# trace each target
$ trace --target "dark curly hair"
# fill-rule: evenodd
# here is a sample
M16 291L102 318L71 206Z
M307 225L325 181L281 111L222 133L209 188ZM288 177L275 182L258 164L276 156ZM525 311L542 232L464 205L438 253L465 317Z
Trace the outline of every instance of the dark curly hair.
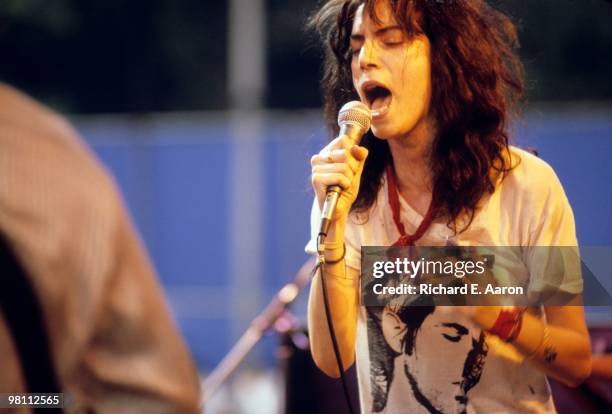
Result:
M466 213L469 220L464 230L471 222L480 199L487 193L493 193L497 178L503 178L514 167L508 153L507 119L510 109L516 108L523 95L523 69L515 50L518 45L516 28L506 15L494 9L481 0L377 0L390 2L393 15L408 36L425 35L431 43L432 111L437 123L438 132L433 142L430 166L433 173L433 201L438 208L438 216L447 216L449 225L457 231L455 223L460 214ZM375 11L376 0L329 0L309 19L309 26L317 31L323 41L325 53L324 58L322 86L326 122L334 135L338 133L336 119L339 109L345 102L359 98L352 83L350 37L353 21L357 8L362 4L375 22L379 21ZM392 161L388 143L375 137L370 131L361 142L370 152L362 175L360 191L351 211L367 211L374 203L381 184L382 173Z

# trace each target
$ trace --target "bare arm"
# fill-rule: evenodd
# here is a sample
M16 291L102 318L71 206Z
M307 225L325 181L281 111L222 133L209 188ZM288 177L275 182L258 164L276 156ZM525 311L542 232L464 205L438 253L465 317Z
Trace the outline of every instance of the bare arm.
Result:
M612 381L612 354L605 354L603 355L598 355L593 357L593 365L592 374L591 378Z
M357 314L358 310L359 274L355 269L345 267L345 260L337 263L323 266L324 277L326 281L334 329L338 344L343 366L346 369L352 365L354 361ZM321 282L321 271L319 271L312 281L310 292L308 308L308 326L310 334L310 341L313 358L317 366L328 375L336 378L340 376L326 319ZM342 239L338 248L333 252L326 251L327 260L333 260L342 255ZM336 232L343 235L343 230Z
M591 371L591 356L589 336L584 317L584 309L579 302L571 305L561 306L551 306L545 308L547 323L528 313L524 314L521 330L513 345L534 364L545 373L569 386L577 386L589 376ZM499 307L479 307L474 318L484 329L491 329L499 313ZM548 338L544 339L545 326L547 324Z
M325 254L326 260L335 263L325 264L312 281L308 306L308 322L311 350L316 365L329 376L336 377L340 375L327 323L321 282L322 272L325 278L328 293L331 315L343 366L346 369L352 365L354 360L359 287L359 271L346 267L344 259L337 261L342 256L344 248L344 234L349 211L358 193L360 179L367 153L365 148L354 146L348 138L341 137L334 140L318 154L312 157L312 184L321 208L325 196L326 188L331 185L340 185L343 190L332 219L332 224L327 238Z

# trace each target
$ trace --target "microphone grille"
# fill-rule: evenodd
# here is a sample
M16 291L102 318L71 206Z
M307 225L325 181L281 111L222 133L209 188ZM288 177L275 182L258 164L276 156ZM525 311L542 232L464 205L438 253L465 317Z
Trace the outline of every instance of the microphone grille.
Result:
M346 124L354 124L363 129L364 133L368 131L371 125L371 113L369 108L363 103L359 101L350 101L342 106L338 115L338 125L342 126Z

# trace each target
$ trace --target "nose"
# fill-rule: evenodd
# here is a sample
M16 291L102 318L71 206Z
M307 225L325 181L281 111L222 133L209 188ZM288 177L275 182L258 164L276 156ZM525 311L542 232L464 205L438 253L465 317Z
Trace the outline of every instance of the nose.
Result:
M359 52L358 59L360 68L363 70L370 68L377 67L378 65L378 58L376 48L372 41L366 40L363 44Z

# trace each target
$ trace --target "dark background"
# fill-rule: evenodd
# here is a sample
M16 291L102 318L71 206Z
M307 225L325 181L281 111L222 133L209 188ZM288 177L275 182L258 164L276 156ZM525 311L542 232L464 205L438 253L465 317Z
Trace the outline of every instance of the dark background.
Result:
M96 1L74 0L1 0L0 5L0 79L13 84L60 110L73 113L100 113L227 109L229 102L226 91L228 4L222 1L180 0L114 0ZM530 101L596 101L612 99L612 5L605 0L500 0L492 2L513 16L520 29L521 53L527 69ZM312 0L267 0L266 5L267 37L267 87L265 105L270 108L302 108L319 106L318 82L320 55L315 38L304 31L304 21L319 2Z

